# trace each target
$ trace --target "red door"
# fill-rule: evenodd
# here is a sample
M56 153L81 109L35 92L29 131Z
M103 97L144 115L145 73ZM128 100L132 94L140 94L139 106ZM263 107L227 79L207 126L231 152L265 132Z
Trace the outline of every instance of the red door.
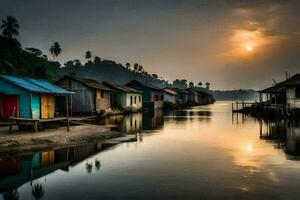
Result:
M4 118L8 118L14 116L12 117L17 117L19 116L18 101L18 97L16 96L2 96L2 102L3 116Z

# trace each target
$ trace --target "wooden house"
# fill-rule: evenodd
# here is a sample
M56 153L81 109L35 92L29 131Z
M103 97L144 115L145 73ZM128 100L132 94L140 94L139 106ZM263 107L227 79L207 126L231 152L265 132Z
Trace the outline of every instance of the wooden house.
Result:
M171 89L173 88L164 88L163 91L163 99L164 103L171 104L175 105L176 103L176 98L177 92L173 90Z
M115 91L114 94L114 101L113 103L116 108L119 108L125 111L140 111L142 108L142 92L134 89L127 86L112 84L105 82L104 83L104 84Z
M72 113L77 114L92 114L109 111L112 107L112 94L114 91L102 83L99 83L98 81L90 79L77 77L72 75L65 75L56 82L56 84L62 87L75 92L72 96Z
M199 90L197 90L198 94L198 102L197 100L198 105L205 105L214 103L215 101L214 97L210 94L206 92Z
M1 75L0 78L0 101L1 117L6 119L12 117L17 118L37 120L42 119L47 119L55 117L55 96L67 96L72 94L72 92L68 91L45 80L35 79L23 77L17 77L13 76Z
M297 74L284 81L285 82L281 85L286 88L286 102L288 107L291 108L296 109L300 109L300 74Z
M258 91L260 99L260 103L264 103L266 105L265 106L277 108L276 107L284 108L285 107L293 109L299 109L300 107L300 74L297 74L275 85L265 89Z
M187 88L186 91L188 92L188 96L187 103L189 105L198 105L199 103L199 93L195 90L192 88Z
M183 89L177 88L172 88L172 90L176 91L177 95L176 96L176 103L179 105L183 105L183 106L187 104L188 102L188 96L189 92Z
M138 81L137 80L133 80L125 85L139 91L142 91L142 96L143 106L144 108L155 109L159 109L163 108L163 93L161 89L157 87L150 84L146 84Z

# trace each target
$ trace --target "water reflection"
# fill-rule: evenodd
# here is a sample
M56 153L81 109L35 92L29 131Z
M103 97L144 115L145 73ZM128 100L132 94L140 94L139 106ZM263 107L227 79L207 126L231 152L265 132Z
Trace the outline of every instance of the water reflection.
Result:
M102 143L56 149L39 152L0 156L0 190L3 199L30 199L34 198L53 199L96 199L100 197L104 199L216 199L292 199L299 196L298 187L300 179L299 172L300 124L296 121L268 121L243 115L231 115L231 103L225 102L219 102L214 105L189 108L180 110L161 112L152 112L122 116L113 116L107 119L103 123L128 134L136 134L137 142L123 143L100 153L103 148Z
M141 133L141 131L158 130L162 128L164 123L163 111L159 110L155 110L157 111L152 111L141 113L136 113L129 115L121 115L111 116L106 119L105 120L105 121L101 123L112 126L116 126L115 127L114 129L127 134L134 134Z
M274 144L274 148L283 150L287 155L300 156L300 120L295 119L295 120L288 119L282 120L276 120L256 119L257 122L258 120L259 126L259 133L260 139ZM242 123L246 123L248 121L246 120L247 116L242 116L242 114L238 114L241 116L236 118L242 118ZM288 158L299 159L295 157L294 157L290 157Z
M11 156L7 155L1 157L0 162L0 176L0 192L6 192L3 194L3 198L13 198L13 196L17 197L18 195L16 188L27 182L33 182L33 180L38 179L57 170L61 170L68 171L69 167L75 165L83 160L88 157L98 152L102 149L102 145L99 141L98 143L94 144L75 146L53 150L34 153L34 152L22 155L23 154ZM32 193L36 199L40 199L43 195L44 191L43 186L39 184L32 185ZM88 174L92 172L93 163L87 161L86 167ZM99 160L95 160L95 167L98 171L101 165Z

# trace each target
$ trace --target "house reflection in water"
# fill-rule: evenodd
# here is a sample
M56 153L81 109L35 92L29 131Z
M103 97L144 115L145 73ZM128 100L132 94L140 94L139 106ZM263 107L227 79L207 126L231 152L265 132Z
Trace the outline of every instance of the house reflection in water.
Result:
M140 133L142 128L142 114L140 113L137 113L133 114L125 116L119 125L119 127L118 127L121 132L124 132L128 134L133 134Z
M293 155L300 156L300 121L292 121L288 123L287 130L286 148L286 152L289 154Z
M155 111L150 111L142 113L136 113L128 115L124 115L110 116L104 123L107 125L116 125L115 129L123 133L130 134L134 134L141 133L142 130L155 130L160 129L162 128L164 124L163 111L161 110L153 110Z
M57 170L62 170L69 171L69 166L73 166L85 159L87 157L92 155L96 153L102 149L102 143L97 143L95 144L91 144L73 147L70 147L36 153L30 153L21 155L13 156L4 156L0 157L0 193L11 191L30 181L31 182L36 179L37 179Z
M161 129L163 127L164 123L163 111L161 110L156 110L152 111L144 112L142 116L142 130L148 131L149 130L154 130Z
M287 120L289 121L282 120L274 122L272 122L260 120L260 138L266 140L274 142L276 144L275 147L285 150L285 151L288 155L299 156L300 156L300 121L292 120Z

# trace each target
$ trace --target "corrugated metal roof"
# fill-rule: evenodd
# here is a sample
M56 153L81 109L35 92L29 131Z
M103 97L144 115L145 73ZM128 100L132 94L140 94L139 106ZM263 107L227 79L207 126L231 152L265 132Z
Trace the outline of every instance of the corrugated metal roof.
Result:
M113 92L113 90L109 88L105 85L101 83L100 83L96 80L93 79L83 78L71 75L64 75L64 76L55 82L57 83L59 82L66 78L72 79L81 83L91 88L102 90L106 91Z
M147 87L153 90L161 91L161 89L160 88L148 83L144 83L134 79L135 80L133 80L128 83L124 85L129 86L132 84L137 84L141 85L145 87Z
M169 88L164 88L163 91L171 95L176 96L177 92Z
M281 93L285 92L286 88L286 86L297 85L299 85L300 83L300 74L296 74L286 80L276 84L276 85L273 86L259 91L257 92L261 93Z
M300 83L300 74L296 74L294 75L285 81L284 81L282 85L286 86L293 85L299 85Z
M23 77L18 77L5 75L1 75L0 77L4 80L12 84L17 86L34 93L54 94L71 94L73 93L53 84L45 80L39 79L35 79Z
M141 93L143 92L134 89L127 86L121 85L113 84L106 82L102 82L109 87L110 87L115 90L123 92L132 93Z

